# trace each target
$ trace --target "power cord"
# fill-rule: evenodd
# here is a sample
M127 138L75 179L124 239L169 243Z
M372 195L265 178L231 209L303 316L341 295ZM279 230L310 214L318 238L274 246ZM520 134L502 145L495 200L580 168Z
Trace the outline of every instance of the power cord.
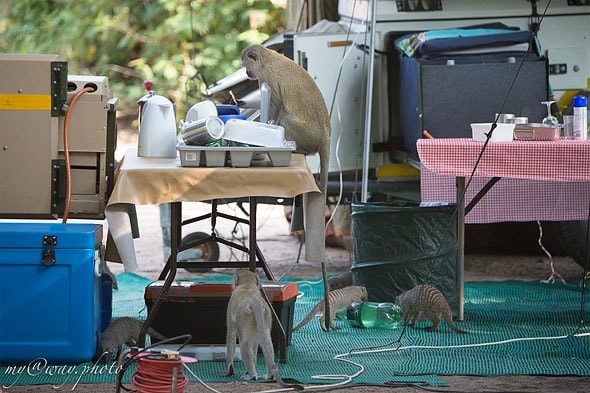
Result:
M82 95L88 92L96 91L96 88L90 87L85 87L74 95L69 103L69 107L66 113L64 121L63 141L66 172L66 193L64 211L62 217L62 223L66 224L69 214L72 195L72 181L70 157L69 146L69 127L71 114L75 104Z
M549 278L540 282L545 283L554 283L556 278L560 279L561 283L565 283L564 278L555 270L553 257L550 252L546 249L542 243L543 231L542 226L540 221L537 221L539 231L538 244L542 250L547 256L550 264L551 274Z
M127 354L119 369L116 382L116 393L120 393L121 389L128 391L131 390L123 386L122 381L123 376L131 365L143 359L147 359L151 356L155 356L163 359L169 357L161 352L151 351L156 347L164 344L173 343L180 340L184 340L177 350L178 352L191 341L192 336L189 334L179 336L163 340L157 343L142 349L135 348ZM154 367L158 367L153 364L149 365L144 362L144 366L142 374L140 378L135 378L136 383L141 379L140 385L149 385L149 389L155 390L142 390L147 393L159 393L155 389L163 385L162 379L162 375L167 373L161 369L166 368L171 374L172 370L163 364L159 366L163 366L153 379ZM169 382L172 379L168 378ZM177 360L172 358L171 360Z

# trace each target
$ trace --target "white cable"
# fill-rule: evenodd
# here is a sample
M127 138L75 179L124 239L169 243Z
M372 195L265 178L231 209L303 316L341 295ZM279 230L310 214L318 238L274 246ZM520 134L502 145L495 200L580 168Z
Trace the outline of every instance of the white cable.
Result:
M433 346L425 345L401 346L396 348L392 348L373 350L368 350L352 351L347 354L351 355L373 353L387 352L412 349L443 349L466 348L480 347L500 345L514 342L527 341L544 341L565 339L569 337L583 337L590 336L590 333L581 333L579 334L558 336L540 337L532 337L516 338L492 342L491 342L457 345Z
M585 337L590 336L590 333L582 333L578 334L549 337L542 337L520 338L510 339L494 342L459 345L435 346L420 345L372 350L352 350L347 353L336 355L334 358L335 360L344 361L357 366L361 369L358 372L350 376L342 375L329 375L313 376L310 378L319 379L345 379L345 381L336 384L328 385L322 385L315 389L315 387L306 387L305 390L323 390L327 388L333 388L338 386L345 385L364 372L365 368L362 364L343 359L346 356L372 353L389 352L401 350L416 349L443 349L466 348L501 345L513 342L525 341L556 340L565 339L569 337Z
M538 243L543 252L547 255L550 263L551 274L549 278L545 280L541 280L542 283L551 283L551 284L555 283L555 277L559 278L564 285L566 282L562 276L555 270L554 265L554 261L549 251L543 246L542 242L543 232L541 222L537 220L537 224L539 229Z
M316 391L329 390L346 385L365 371L365 367L362 364L349 360L343 358L348 356L373 353L377 353L397 351L412 349L444 349L467 348L501 345L515 342L528 341L543 341L567 339L569 337L590 337L590 332L570 335L541 337L530 337L510 339L492 342L458 345L445 345L441 346L421 345L416 345L401 347L371 350L352 350L346 353L335 355L333 359L357 366L360 369L355 373L351 375L315 375L310 377L313 379L321 379L328 380L343 379L343 381L332 384L306 386L303 391ZM192 372L186 364L183 365L191 376L208 389L216 393L221 393L208 385ZM260 391L257 393L273 393L278 392L293 391L293 388L276 389Z
M327 232L329 224L333 221L334 216L341 203L343 192L343 171L340 158L340 144L343 134L343 125L340 107L339 92L338 85L335 89L336 109L337 113L339 128L339 133L336 144L335 151L335 157L337 162L339 175L339 194L336 203L336 205L332 211L329 219L325 226L325 232ZM342 71L345 61L353 50L360 35L358 31L348 50L346 50L339 64L336 75L340 75Z
M203 385L207 389L216 393L221 393L221 392L208 385L202 380L184 363L183 362L183 366L193 378L195 378L197 382Z
M342 199L343 193L343 172L339 154L340 141L341 141L343 133L343 128L340 107L338 88L336 90L336 102L337 112L339 124L339 134L337 139L336 148L336 159L338 167L339 177L339 192L337 201L335 206L330 215L330 217L325 226L325 232L327 232L329 225L333 220L334 216L340 205Z

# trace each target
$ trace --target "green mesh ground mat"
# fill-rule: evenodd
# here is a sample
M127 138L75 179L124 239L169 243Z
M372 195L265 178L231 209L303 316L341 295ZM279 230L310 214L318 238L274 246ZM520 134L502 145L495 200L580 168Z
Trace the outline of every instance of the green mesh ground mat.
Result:
M304 383L325 384L337 383L352 377L351 383L420 383L425 382L433 386L446 386L437 376L446 375L567 375L590 376L590 329L588 325L578 328L581 314L582 289L576 284L546 284L535 282L506 281L502 282L469 282L465 284L465 321L456 324L471 333L464 335L454 333L443 323L438 331L431 333L415 328L407 328L399 341L403 328L393 330L352 328L340 320L335 323L343 329L326 333L321 331L316 318L292 335L292 343L288 348L288 364L278 364L283 379ZM19 368L15 366L0 368L0 382L4 385L30 385L39 384L72 385L76 383L116 383L116 372L114 364L93 366L90 362L75 366L39 366L31 372L32 367ZM143 296L145 286L151 281L132 274L118 275L119 289L113 295L113 317L130 316L142 319L147 316ZM321 297L323 287L319 279L312 283L297 281L300 294L295 306L294 324L298 323ZM227 382L237 380L245 370L241 362L235 364L237 376L229 378L219 377L225 370L225 362L202 361L190 365L191 370L206 382ZM583 314L586 322L590 319L590 310L587 302ZM230 280L227 275L203 280ZM125 373L124 383L128 383L133 368ZM259 373L264 369L262 357L258 358ZM426 320L417 327L428 326Z
M144 277L130 273L125 274L121 274L117 276L117 284L119 289L113 291L112 306L112 318L114 319L126 316L144 320L147 318L147 308L144 299L144 295L145 287L152 281Z

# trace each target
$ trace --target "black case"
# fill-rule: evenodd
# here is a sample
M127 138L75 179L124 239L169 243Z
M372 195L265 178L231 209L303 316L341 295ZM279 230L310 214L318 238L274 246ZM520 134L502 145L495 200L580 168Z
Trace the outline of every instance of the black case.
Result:
M232 289L231 283L211 282L199 282L178 280L173 283L161 305L151 327L168 338L190 333L192 337L192 344L226 345L226 311ZM268 281L261 284L274 309L286 334L288 346L291 342L291 336L296 298L298 291L296 283L281 283ZM153 307L164 281L155 281L146 287L144 298L149 314ZM274 349L278 352L280 334L277 326L273 323L271 334Z
M547 63L544 59L524 61L521 66L520 59L512 62L506 57L491 59L487 56L483 56L480 60L476 57L449 65L446 60L428 60L412 58L402 58L400 66L400 88L399 95L400 121L405 150L416 152L416 141L422 137L422 131L427 130L436 138L471 138L471 123L494 121L496 113L511 113L517 116L526 116L530 122L540 122L546 114L546 106L540 103L547 100L548 84Z

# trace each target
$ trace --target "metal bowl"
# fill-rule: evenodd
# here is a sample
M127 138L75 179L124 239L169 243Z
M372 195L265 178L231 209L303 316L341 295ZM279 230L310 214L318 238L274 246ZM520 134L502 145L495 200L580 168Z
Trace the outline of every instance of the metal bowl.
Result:
M514 140L539 141L550 141L559 139L561 130L561 125L554 126L538 123L527 123L523 124L516 124L514 131Z

